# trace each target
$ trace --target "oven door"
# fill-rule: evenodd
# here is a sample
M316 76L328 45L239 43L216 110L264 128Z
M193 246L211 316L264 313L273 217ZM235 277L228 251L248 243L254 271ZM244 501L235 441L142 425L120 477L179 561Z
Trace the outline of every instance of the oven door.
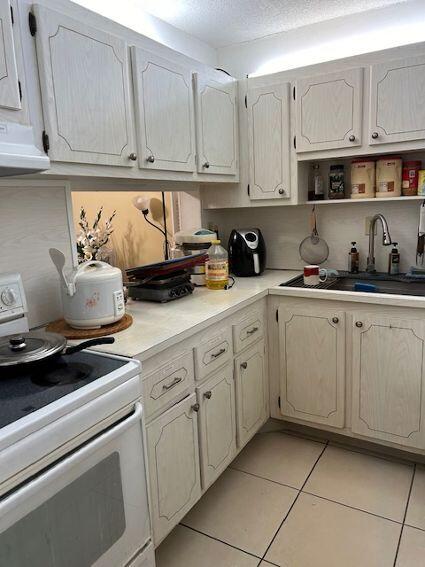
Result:
M0 565L10 567L120 567L126 565L150 541L150 532L142 431L142 406L137 402L132 412L78 448L12 491L0 500Z

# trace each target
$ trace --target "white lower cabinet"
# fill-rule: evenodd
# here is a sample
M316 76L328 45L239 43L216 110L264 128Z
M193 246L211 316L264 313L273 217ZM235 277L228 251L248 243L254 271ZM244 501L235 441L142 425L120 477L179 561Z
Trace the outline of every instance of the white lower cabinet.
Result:
M237 410L237 439L239 448L243 447L258 430L268 417L268 395L265 352L265 344L263 340L252 346L235 358L235 371Z
M201 495L197 415L198 407L195 394L193 394L171 408L147 426L147 444L151 497L151 510L155 545L157 546L160 542L183 517L197 501Z
M279 307L280 392L282 415L341 428L344 424L345 368L345 312L326 308L314 307L309 303L304 306L287 308Z
M197 398L200 406L199 417L199 425L202 483L204 490L211 485L233 459L236 453L235 389L232 365L228 364L197 389Z
M353 381L352 426L353 432L366 436L420 449L425 449L425 324L422 320L393 318L372 313L354 313L353 322L353 346L352 361Z

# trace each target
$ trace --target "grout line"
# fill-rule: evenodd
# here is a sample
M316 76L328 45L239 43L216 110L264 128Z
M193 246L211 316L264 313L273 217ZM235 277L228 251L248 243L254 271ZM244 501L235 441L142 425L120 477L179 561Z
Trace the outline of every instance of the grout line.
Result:
M312 468L306 478L304 482L294 500L275 533L266 550L263 555L262 559L264 559L277 536L284 523L288 517L299 497L302 492L302 490L309 479L315 468L320 459L324 453L327 447L329 442L327 441L320 454L316 460Z
M396 567L397 560L401 542L402 537L406 518L413 486L414 481L416 472L416 465L415 463L410 486L410 487L406 504L405 509L402 526L401 529L398 542L395 556L393 566Z
M229 465L228 469L229 468L232 470L246 474L262 480L264 480L278 485L281 486L287 487L297 491L300 491L300 487L296 487L288 484L283 483L255 474L251 472L245 471Z
M262 561L262 557L260 557L256 555L251 552L245 550L234 545L224 541L218 538L201 531L188 525L181 522L180 522L179 526L180 525L193 531L211 539L221 543L232 548L244 553Z
M402 521L398 521L366 510L352 506L330 498L322 496L312 492L302 490L301 492L304 494L310 495L323 500L334 503L341 506L370 515L388 521L395 523L402 526Z

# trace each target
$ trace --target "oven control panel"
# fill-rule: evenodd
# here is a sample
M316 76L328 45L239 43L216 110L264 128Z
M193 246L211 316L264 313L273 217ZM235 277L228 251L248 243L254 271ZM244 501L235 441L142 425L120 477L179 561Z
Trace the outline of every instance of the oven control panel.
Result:
M20 274L13 273L7 274L0 274L0 336L28 331L27 312L27 305L22 280Z

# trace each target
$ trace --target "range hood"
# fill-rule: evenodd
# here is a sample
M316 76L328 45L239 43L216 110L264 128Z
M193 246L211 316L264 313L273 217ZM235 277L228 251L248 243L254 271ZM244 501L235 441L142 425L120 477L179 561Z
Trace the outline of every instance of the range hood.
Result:
M10 122L0 122L0 177L33 173L49 169L50 165L50 161L46 154L36 147L34 140L34 135L32 127Z

